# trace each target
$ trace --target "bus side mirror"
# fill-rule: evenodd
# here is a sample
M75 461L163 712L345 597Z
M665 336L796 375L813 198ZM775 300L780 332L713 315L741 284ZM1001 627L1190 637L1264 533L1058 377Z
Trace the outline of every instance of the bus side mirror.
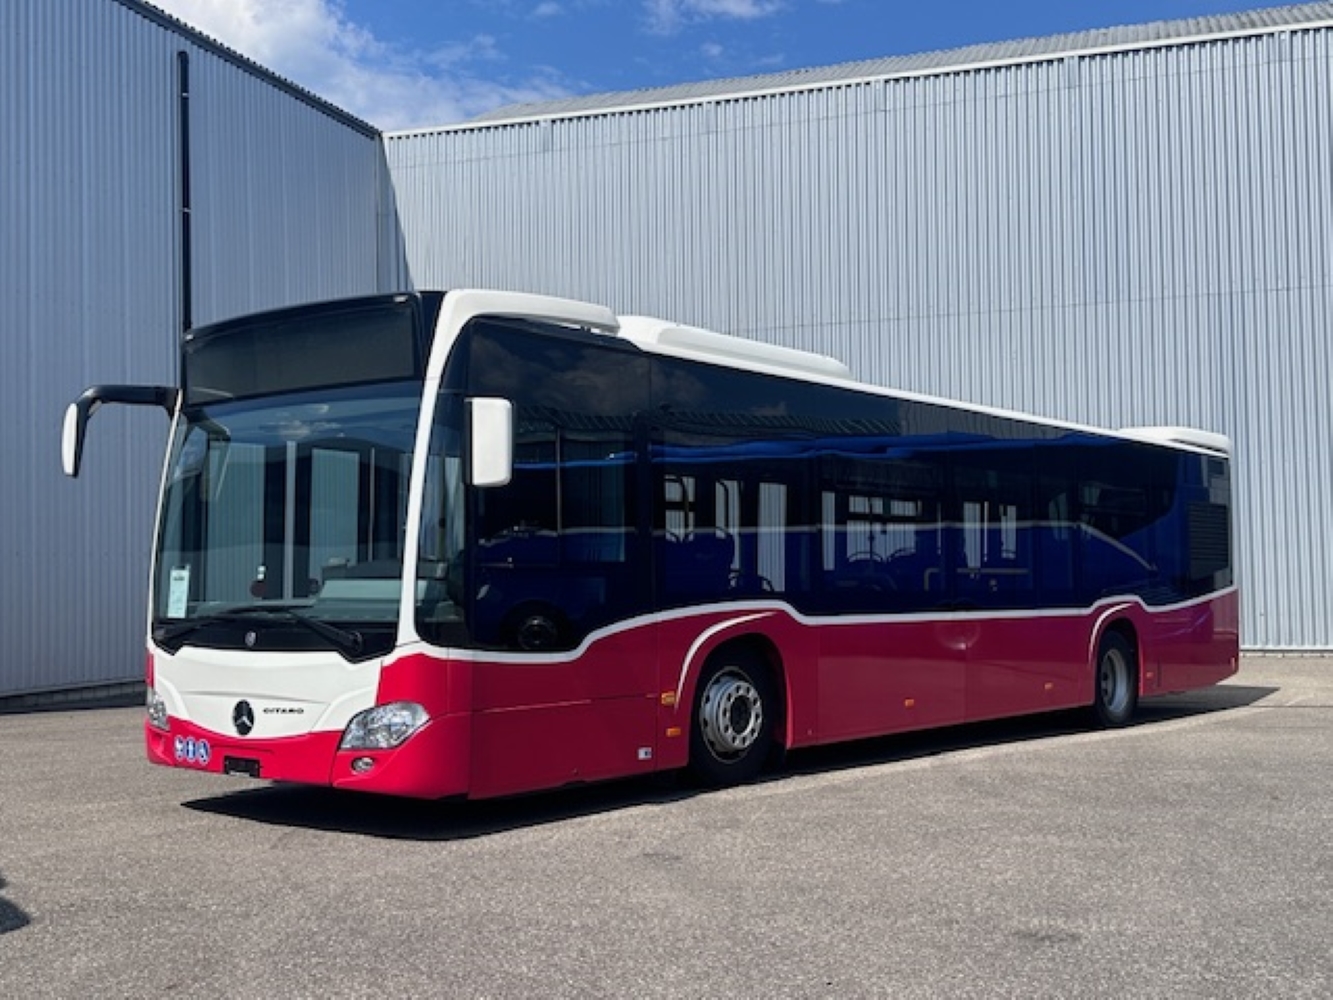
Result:
M62 435L61 451L63 471L68 477L77 477L79 473L88 416L91 408L91 402L83 397L70 404L65 411Z
M61 447L63 470L67 476L77 477L80 467L87 422L92 413L105 402L112 402L133 405L152 405L162 407L170 417L174 416L179 400L179 390L173 387L108 385L90 387L74 402L67 407L64 418Z
M477 487L495 487L507 485L512 478L513 464L513 422L512 405L509 400L500 398L474 398L467 401L467 409L469 432L469 483Z

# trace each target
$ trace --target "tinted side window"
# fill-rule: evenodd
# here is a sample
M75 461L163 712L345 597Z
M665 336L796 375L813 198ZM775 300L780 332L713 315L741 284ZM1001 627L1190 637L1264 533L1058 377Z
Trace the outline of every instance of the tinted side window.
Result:
M653 450L652 477L656 509L653 538L656 597L662 607L779 595L801 608L807 605L811 587L813 531L807 500L808 460L803 443L838 414L836 405L821 413L805 387L755 375L660 357L653 361Z
M938 606L947 598L948 584L945 564L947 527L943 514L943 465L928 458L910 459L850 456L828 453L820 462L820 557L822 602L828 609L854 611L916 611Z
M572 648L594 628L642 611L647 599L638 548L637 420L647 401L647 360L639 353L593 335L530 324L494 321L473 324L468 362L468 394L509 398L515 405L515 467L512 481L505 487L472 491L472 526L476 543L471 563L473 637L483 645L528 649Z
M800 609L834 612L913 611L940 607L968 590L971 605L1017 607L1033 601L1037 584L1032 519L1032 460L1024 442L1054 439L1058 429L919 401L880 396L667 359L654 360L653 409L663 450L653 469L657 486L659 591L670 604L734 596L726 578L757 576L759 587L779 592ZM949 492L953 462L961 462L963 498ZM767 488L768 502L749 500ZM693 545L671 544L689 534ZM750 544L756 532L768 540ZM712 536L704 541L699 524Z
M1037 589L1037 534L1034 530L1033 491L1033 456L1031 448L1006 446L976 447L957 452L951 459L953 516L957 519L952 538L953 578L956 597L962 607L1033 607Z
M1200 593L1232 586L1233 580L1231 542L1231 484L1229 463L1221 459L1199 456L1189 456L1181 461L1198 470L1201 480L1197 488L1192 490L1187 515L1188 549L1188 578L1191 591Z
M1181 595L1170 567L1171 559L1182 546L1178 510L1173 511L1175 496L1174 453L1144 445L1109 440L1078 448L1081 477L1076 498L1084 596L1088 602L1110 594L1135 593L1150 603L1165 603Z

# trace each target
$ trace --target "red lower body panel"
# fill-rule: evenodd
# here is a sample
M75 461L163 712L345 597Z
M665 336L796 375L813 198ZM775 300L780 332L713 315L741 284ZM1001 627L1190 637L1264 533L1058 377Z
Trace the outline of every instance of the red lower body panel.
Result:
M1135 600L1109 601L1084 611L955 615L951 617L801 618L779 603L716 606L633 623L596 637L577 653L450 657L413 653L383 667L376 701L420 702L431 721L395 750L339 751L340 733L327 731L269 740L239 739L172 718L169 734L146 725L148 756L158 764L422 798L501 795L679 767L687 763L696 683L711 654L723 644L742 638L765 650L779 672L785 745L795 747L1091 704L1097 645L1111 623L1131 626L1139 644L1141 694L1148 695L1213 684L1235 673L1238 659L1239 600L1234 590L1201 602L1152 610Z

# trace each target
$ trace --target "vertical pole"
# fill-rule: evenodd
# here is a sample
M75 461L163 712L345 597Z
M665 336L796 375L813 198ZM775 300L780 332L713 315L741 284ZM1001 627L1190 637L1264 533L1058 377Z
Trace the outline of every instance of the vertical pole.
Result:
M181 50L177 53L178 72L179 158L181 205L181 233L180 284L182 319L182 334L189 332L193 326L192 307L192 259L190 139L190 118L189 57L187 51Z
M298 462L298 443L289 440L286 444L285 469L285 488L282 567L283 571L282 598L288 602L295 596L295 587L294 574L295 570L297 466Z

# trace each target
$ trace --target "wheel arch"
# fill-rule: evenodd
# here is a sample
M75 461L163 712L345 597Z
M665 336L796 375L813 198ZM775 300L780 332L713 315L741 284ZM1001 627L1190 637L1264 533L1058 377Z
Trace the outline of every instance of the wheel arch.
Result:
M1095 636L1091 683L1092 693L1089 715L1092 722L1100 728L1120 728L1130 724L1140 702L1144 682L1143 659L1139 633L1133 622L1126 616L1108 616L1108 620Z
M1090 662L1095 676L1097 665L1097 660L1104 640L1107 635L1113 633L1118 635L1128 644L1133 656L1132 666L1135 670L1137 691L1142 695L1143 679L1143 653L1140 630L1128 615L1121 614L1113 617L1104 622L1093 638Z
M676 681L674 705L686 714L684 725L691 723L690 709L697 695L697 687L701 676L720 654L726 651L739 651L758 658L769 673L780 700L784 727L790 717L789 706L791 695L791 683L779 644L770 634L774 620L773 611L759 611L716 622L696 637L680 663ZM784 745L788 745L784 728Z
M787 749L787 678L776 644L762 634L741 631L700 650L688 685L687 722L689 737L688 767L696 779L713 788L753 781L765 767L779 766Z

